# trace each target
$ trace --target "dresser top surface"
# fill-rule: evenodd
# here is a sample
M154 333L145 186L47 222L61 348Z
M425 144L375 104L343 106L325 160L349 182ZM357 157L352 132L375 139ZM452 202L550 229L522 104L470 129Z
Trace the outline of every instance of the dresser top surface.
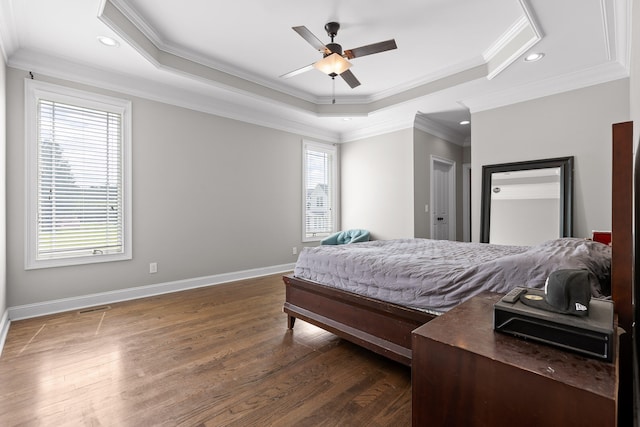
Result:
M617 390L616 364L585 357L569 351L496 332L493 328L493 306L502 296L492 293L485 293L469 300L437 318L416 329L413 334L437 342L471 352L483 357L535 373L539 375L605 396L614 398Z

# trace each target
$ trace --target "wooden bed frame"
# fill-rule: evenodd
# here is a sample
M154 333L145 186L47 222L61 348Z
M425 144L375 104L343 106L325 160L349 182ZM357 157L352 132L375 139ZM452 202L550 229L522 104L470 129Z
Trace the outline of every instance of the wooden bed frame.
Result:
M296 318L309 322L348 340L387 357L409 366L411 362L411 332L436 316L425 312L370 298L304 280L288 275L283 277L286 287L286 299L283 310L288 316L288 327L292 329Z
M373 351L406 365L411 366L411 331L436 317L424 312L361 296L287 275L284 279L286 290L286 300L283 311L288 314L288 327L293 328L295 319L299 318ZM633 125L631 121L613 125L612 258L612 292L619 324L627 333L622 336L620 342L620 363L621 379L625 373L631 382L632 353L631 338L633 317L632 294L633 233L632 228L632 178L633 174L632 151ZM627 386L621 380L621 389Z

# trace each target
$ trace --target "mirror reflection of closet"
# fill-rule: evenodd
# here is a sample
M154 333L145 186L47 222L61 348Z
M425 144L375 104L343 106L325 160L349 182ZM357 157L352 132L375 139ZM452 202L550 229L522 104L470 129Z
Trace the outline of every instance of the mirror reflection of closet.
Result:
M483 166L483 184L481 230L481 242L510 245L533 245L560 237L572 236L571 214L573 162L573 157L560 158Z

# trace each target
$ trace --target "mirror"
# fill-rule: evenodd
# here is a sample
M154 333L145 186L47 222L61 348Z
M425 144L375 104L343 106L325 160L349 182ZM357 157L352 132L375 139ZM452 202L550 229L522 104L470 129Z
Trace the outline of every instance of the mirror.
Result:
M555 238L572 236L572 197L573 175L573 157L558 158L483 166L482 190L481 227L480 241L486 243L513 245L535 245Z

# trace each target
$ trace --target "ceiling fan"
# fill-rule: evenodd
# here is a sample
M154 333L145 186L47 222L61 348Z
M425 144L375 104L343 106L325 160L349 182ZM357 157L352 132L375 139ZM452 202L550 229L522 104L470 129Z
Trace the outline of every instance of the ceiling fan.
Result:
M296 32L310 44L319 51L323 53L323 58L314 63L280 76L280 77L287 78L297 75L315 68L327 74L334 79L338 74L352 88L358 87L360 83L353 73L349 70L351 64L348 60L386 51L398 48L394 39L389 40L342 51L342 46L334 42L334 38L337 34L340 28L340 24L336 22L329 22L324 27L328 35L331 39L331 43L325 44L320 41L315 35L304 26L291 27Z

